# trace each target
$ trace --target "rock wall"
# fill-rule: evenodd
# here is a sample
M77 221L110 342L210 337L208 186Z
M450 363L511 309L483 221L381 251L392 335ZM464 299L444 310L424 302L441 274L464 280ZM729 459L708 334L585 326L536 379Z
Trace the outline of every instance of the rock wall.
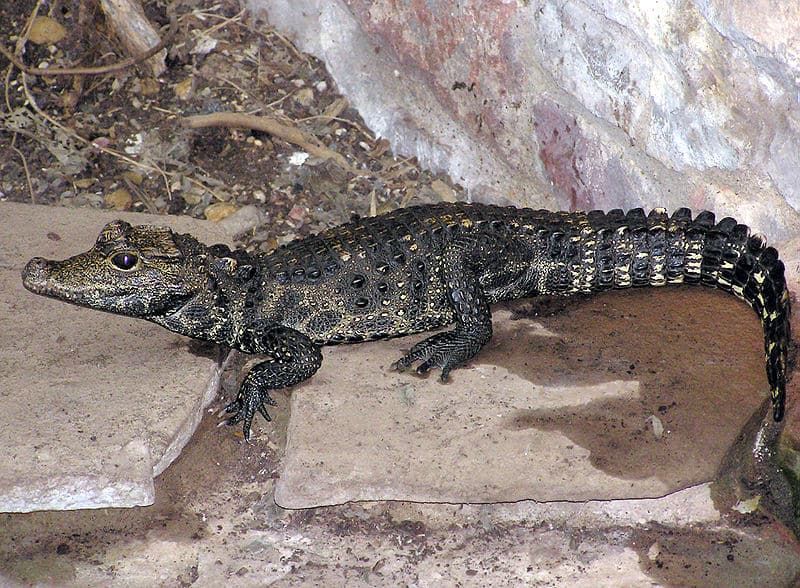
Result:
M456 3L427 0L249 0L252 11L266 11L271 24L293 33L300 47L321 57L344 93L374 131L389 139L398 153L415 155L430 168L444 170L466 187L474 200L574 209L646 206L707 208L735 217L780 240L800 233L800 4L775 0L700 0L556 1L468 0Z

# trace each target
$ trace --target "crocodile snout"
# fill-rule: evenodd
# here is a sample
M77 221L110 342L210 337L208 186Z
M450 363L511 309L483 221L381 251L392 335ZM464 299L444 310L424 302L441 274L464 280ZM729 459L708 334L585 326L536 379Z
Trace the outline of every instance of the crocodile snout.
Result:
M35 257L28 262L22 272L22 278L23 284L29 291L38 292L45 286L47 278L47 260L41 257Z

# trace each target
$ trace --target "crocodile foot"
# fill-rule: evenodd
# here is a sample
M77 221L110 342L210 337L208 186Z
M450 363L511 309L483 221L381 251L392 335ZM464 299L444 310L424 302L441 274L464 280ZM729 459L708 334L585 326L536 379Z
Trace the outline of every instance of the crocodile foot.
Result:
M266 409L266 404L273 406L278 406L275 401L269 394L267 390L260 390L252 388L245 389L243 385L236 400L225 407L224 413L236 413L224 422L228 425L234 425L243 421L243 434L245 441L249 442L250 438L250 430L256 410L269 422L271 418Z
M479 335L456 330L437 334L427 338L413 346L410 352L392 364L391 369L402 372L416 362L422 361L416 368L417 373L423 375L435 367L441 370L440 378L442 382L446 381L451 370L465 363L476 354L489 338Z

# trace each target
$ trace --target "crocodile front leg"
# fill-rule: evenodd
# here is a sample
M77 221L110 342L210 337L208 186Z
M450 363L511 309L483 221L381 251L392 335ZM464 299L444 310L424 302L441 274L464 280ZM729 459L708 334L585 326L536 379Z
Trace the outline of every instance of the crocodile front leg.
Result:
M238 348L248 353L266 354L271 358L252 367L240 386L236 400L225 408L226 413L236 413L226 421L230 426L243 421L243 432L245 440L249 441L251 424L257 410L267 421L271 420L265 405L277 405L267 391L292 386L311 377L321 365L322 359L321 349L305 335L290 328L270 324L250 328L241 336Z
M440 381L446 381L450 371L471 359L490 340L492 333L492 325L489 304L477 277L474 260L476 250L480 248L480 244L470 238L461 238L447 245L443 253L442 264L442 274L449 301L455 311L457 324L454 330L436 334L416 344L407 355L392 364L392 368L401 372L417 361L421 361L416 371L421 374L426 374L433 366L441 369Z

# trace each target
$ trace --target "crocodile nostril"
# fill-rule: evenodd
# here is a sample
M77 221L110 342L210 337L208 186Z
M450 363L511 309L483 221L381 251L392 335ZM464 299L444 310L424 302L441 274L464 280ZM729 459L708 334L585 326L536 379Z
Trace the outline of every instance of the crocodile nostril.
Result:
M24 270L22 275L31 275L31 276L42 273L46 262L44 258L39 257L35 257L29 261Z
M22 271L22 277L23 283L26 287L33 286L40 284L45 280L46 272L47 260L40 257L36 257L31 259Z

